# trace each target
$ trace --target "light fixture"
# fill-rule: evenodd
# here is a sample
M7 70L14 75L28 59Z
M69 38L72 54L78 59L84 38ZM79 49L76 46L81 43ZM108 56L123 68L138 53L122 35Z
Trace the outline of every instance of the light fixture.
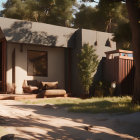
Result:
M94 44L96 47L98 45L97 38L97 30L96 32L96 42L95 40Z
M111 47L111 42L109 38L108 38L105 44L105 46L110 47Z

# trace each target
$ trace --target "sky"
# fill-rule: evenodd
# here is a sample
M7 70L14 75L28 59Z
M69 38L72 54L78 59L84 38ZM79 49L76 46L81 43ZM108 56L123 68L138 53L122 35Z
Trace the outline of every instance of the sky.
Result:
M8 1L6 0L0 0L0 10L4 9L2 7L2 3ZM91 3L87 2L86 5L86 6L90 6L90 5L94 7L94 6L97 4L93 2ZM79 2L82 0L77 0Z
M0 0L0 10L4 9L2 7L2 3L8 1L6 0Z

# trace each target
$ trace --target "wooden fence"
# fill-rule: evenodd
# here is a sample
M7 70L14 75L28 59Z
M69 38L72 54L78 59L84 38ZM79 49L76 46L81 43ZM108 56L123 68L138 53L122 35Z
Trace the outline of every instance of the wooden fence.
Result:
M115 51L107 52L106 53L106 57L107 55L104 65L104 79L109 82L113 82L115 81L117 85L117 94L126 95L131 95L133 91L134 79L134 64L133 57L129 56L129 54L132 54L132 51L116 50ZM118 53L118 55L115 54Z

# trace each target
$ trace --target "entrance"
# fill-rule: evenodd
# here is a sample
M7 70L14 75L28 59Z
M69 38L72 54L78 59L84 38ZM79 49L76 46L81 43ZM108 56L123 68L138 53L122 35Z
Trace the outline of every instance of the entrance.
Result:
M2 90L2 42L0 42L0 93Z
M5 54L6 50L5 52L6 48L6 44L5 40L3 41L1 41L0 44L0 93L2 93L6 92L6 72L5 74L6 70L5 72L6 68L6 58Z

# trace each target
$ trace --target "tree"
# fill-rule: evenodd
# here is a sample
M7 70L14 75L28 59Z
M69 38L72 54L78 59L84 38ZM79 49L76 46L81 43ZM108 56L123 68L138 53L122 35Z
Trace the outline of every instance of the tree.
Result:
M128 23L121 23L121 25L120 23L114 33L114 37L113 40L117 42L118 49L119 48L127 50L132 50L131 39L132 41L132 35L130 27L130 24Z
M52 9L51 8L48 16L48 19L47 17L45 23L55 24L63 26L69 26L67 27L71 26L71 25L73 22L73 14L72 16L73 11L72 7L76 2L76 0L56 0L55 5Z
M76 18L75 19L75 25L76 27L80 27L88 29L93 29L101 31L112 32L114 32L119 24L121 23L128 22L128 16L126 11L126 7L124 7L124 4L120 3L112 3L112 1L104 0L106 1L102 0L101 1L96 7L87 7L84 5L83 5L79 8L79 12L75 14ZM107 6L108 5L110 6Z
M131 31L128 24L129 24L128 13L125 4L120 2L118 3L106 0L101 0L99 4L95 7L88 6L88 7L83 4L79 9L79 13L78 11L75 15L74 26L77 28L83 28L96 30L101 31L111 32L114 33L115 37L114 39L117 43L117 48L126 49L130 49L130 46L131 38L128 40L128 35L131 36ZM128 32L128 34L125 33ZM127 39L125 39L126 37Z
M119 2L121 1L126 2L126 5L128 12L130 23L130 25L132 33L132 44L134 55L135 74L134 81L134 86L133 97L132 102L138 104L140 104L140 85L139 87L140 83L140 13L139 15L140 11L140 0L112 0L112 2ZM88 1L92 1L92 2L95 0L86 0ZM101 0L99 3L102 1L106 1L105 0Z
M130 22L131 29L132 33L132 44L134 52L134 64L136 69L135 70L134 87L133 102L134 103L140 104L140 0L126 0L126 4L128 11Z
M123 6L125 5L120 2L111 1L107 0L100 0L98 6L97 6L99 10L100 15L101 17L99 18L103 19L101 21L105 26L105 27L104 31L109 32L114 32L114 31L118 25L119 24L125 21L128 21L127 16L126 8Z
M85 5L81 5L79 9L80 11L75 14L74 26L77 28L82 28L89 29L98 30L97 27L98 29L97 25L97 21L98 19L96 18L100 16L97 16L98 12L98 9L96 8L90 7L92 6L86 7Z
M80 54L78 54L79 63L78 64L79 75L81 83L83 87L83 89L85 93L85 94L89 94L89 89L93 81L93 74L96 70L96 68L98 64L98 57L95 53L95 51L94 47L89 45L90 44L84 44L81 50Z
M28 20L32 21L41 22L58 25L66 26L70 26L70 25L73 21L73 14L72 16L73 11L72 7L76 2L76 0L38 0L9 0L4 4L4 8L6 8L1 12L3 13L5 17L19 19Z

